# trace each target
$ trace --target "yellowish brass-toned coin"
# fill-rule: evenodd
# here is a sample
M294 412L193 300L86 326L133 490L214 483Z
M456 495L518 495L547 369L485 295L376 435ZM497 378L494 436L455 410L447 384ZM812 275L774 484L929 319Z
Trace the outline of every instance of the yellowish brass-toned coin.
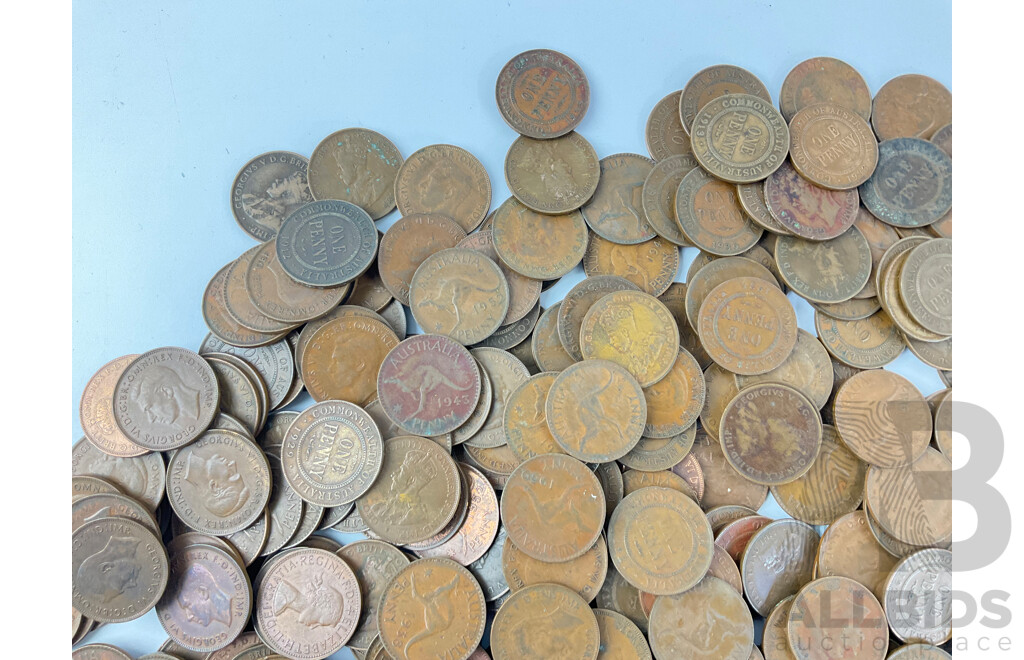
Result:
M395 178L395 196L398 208L403 216L420 213L445 215L453 219L467 232L473 231L484 219L491 203L491 185L486 170L477 158L464 149L452 145L438 144L425 147L411 154L401 166Z
M399 344L399 339L387 324L372 318L348 316L334 319L322 327L313 334L305 348L301 365L302 378L307 390L316 401L337 400L348 401L361 406L376 398L377 377L380 367L388 353Z
M594 194L598 187L601 170L596 152L587 140L574 131L551 139L536 139L524 136L518 137L507 153L504 167L506 180L513 195L523 204L536 212L555 215L567 213L583 206Z
M790 132L782 115L767 100L748 94L726 94L707 103L696 115L690 130L691 144L695 157L704 169L717 178L734 183L749 183L764 179L784 163L790 146Z
M577 211L558 216L541 214L531 210L514 198L509 198L495 211L492 229L494 247L499 257L512 269L528 277L540 280L557 279L570 271L582 260L587 247L588 233L586 224L581 213Z
M688 241L703 251L719 256L729 256L739 254L756 245L763 232L744 212L740 204L736 187L711 176L707 171L699 167L692 169L682 178L676 193L675 202L676 220Z
M600 181L592 197L581 209L584 218L594 233L612 242L622 244L638 244L654 238L656 234L647 219L642 200L643 183L655 165L652 160L639 155L626 153L608 156L600 160Z
M703 373L697 360L684 349L680 348L673 365L669 371L660 381L644 389L644 395L647 405L647 418L643 434L650 438L666 438L679 435L695 424L703 407L706 390Z
M660 237L635 245L620 245L595 235L590 238L583 261L584 271L588 277L599 275L616 275L631 282L645 292L653 296L659 296L669 287L676 276L680 261L679 247Z

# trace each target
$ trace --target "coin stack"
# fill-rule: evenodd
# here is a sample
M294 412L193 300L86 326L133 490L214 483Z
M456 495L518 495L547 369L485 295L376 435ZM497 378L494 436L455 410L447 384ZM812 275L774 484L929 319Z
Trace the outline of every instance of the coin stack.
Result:
M390 139L366 128L348 128L327 136L307 158L285 151L261 154L242 167L231 190L231 208L240 227L260 243L217 271L203 294L202 313L210 331L197 349L166 347L121 357L100 368L81 396L82 439L73 448L73 644L102 624L130 621L155 608L169 639L150 659L325 658L346 646L365 659L679 659L945 659L951 634L951 419L952 393L951 94L921 74L896 77L871 96L861 74L844 62L823 56L799 63L785 79L776 108L763 82L736 65L712 65L657 103L646 124L647 156L623 152L601 158L577 129L589 107L590 90L581 66L560 52L533 50L515 56L499 73L495 90L499 115L518 133L504 161L511 196L491 211L491 180L478 159L457 145L428 145L404 159ZM884 368L906 349L937 371L948 388L926 397L904 377ZM581 264L586 277L545 309L540 294ZM90 643L73 652L80 660L128 658L115 647ZM797 325L799 298L813 306L816 335ZM760 515L769 493L790 519ZM695 252L684 282L675 282L683 249ZM374 223L398 207L401 217L381 235ZM332 531L366 536L342 547ZM480 646L490 620L489 653Z

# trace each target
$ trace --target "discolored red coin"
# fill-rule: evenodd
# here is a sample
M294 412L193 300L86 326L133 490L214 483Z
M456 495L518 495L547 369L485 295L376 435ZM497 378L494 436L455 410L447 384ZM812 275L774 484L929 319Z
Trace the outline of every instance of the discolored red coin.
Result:
M811 240L824 240L837 237L854 224L859 208L859 197L857 189L840 191L823 188L807 180L787 161L765 180L765 197L768 208L775 219L794 235Z
M763 616L767 616L776 605L784 599L795 594L812 579L819 534L811 525L799 521L782 519L772 522L753 535L747 544L740 561L740 568L743 580L744 593L755 610Z

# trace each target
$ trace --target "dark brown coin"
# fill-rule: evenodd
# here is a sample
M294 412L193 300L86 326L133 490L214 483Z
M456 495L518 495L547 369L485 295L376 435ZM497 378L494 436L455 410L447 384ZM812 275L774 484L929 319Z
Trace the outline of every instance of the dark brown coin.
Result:
M495 250L502 261L514 270L527 277L540 280L557 279L572 270L582 260L587 249L588 239L587 225L579 211L557 216L541 214L529 209L514 198L509 198L495 211L492 232Z
M706 488L706 484L702 468L696 458L691 454L687 454L682 460L671 468L673 472L683 478L696 495L696 501L701 504ZM697 425L694 425L688 433L682 435L686 439L682 441L689 445L691 449L695 440ZM692 438L686 438L686 436L692 436Z
M930 225L941 219L952 209L952 167L951 158L935 145L923 139L911 138L897 138L883 142L879 146L879 161L874 173L860 188L860 195L864 205L871 213L883 221L898 228L916 228Z
M872 125L880 140L904 137L929 139L940 128L951 123L952 113L952 96L948 89L936 80L920 74L905 74L892 79L879 89L873 101L871 119Z
M865 511L857 510L837 518L826 530L822 536L817 555L817 575L822 577L839 576L850 578L869 588L880 602L885 598L884 582L898 560L880 546L870 530Z
M415 335L402 342L389 353L382 364L377 379L378 397L387 415L407 432L425 436L437 436L453 431L466 422L474 412L481 392L480 372L476 362L468 350L450 338L434 335Z
M872 256L870 247L864 235L855 227L851 227L838 237L823 241L813 241L793 236L782 236L775 243L775 258L782 276L789 288L808 301L820 303L839 303L853 298L868 283L872 268Z
M871 176L878 161L878 146L873 132L866 119L849 109L833 103L819 103L804 107L793 116L790 123L790 158L795 169L813 183L829 189L844 190L857 187Z
M676 275L679 267L680 255L679 247L659 237L643 243L634 245L622 245L608 241L596 235L591 237L583 262L584 270L588 277L600 275L614 275L624 278L652 296L659 296L670 286Z
M481 253L494 262L501 270L508 284L510 293L509 308L502 322L503 328L512 325L528 316L538 304L542 285L541 281L529 278L508 267L498 256L494 248L492 231L478 231L468 236L458 243L457 247L474 250Z
M652 650L658 659L681 658L692 658L730 660L749 660L754 638L754 627L751 614L741 596L724 581L709 575L690 590L677 595L658 597L650 614L649 635Z
M803 178L788 161L766 179L764 186L766 203L770 212L790 233L803 238L819 241L837 237L854 224L859 208L859 197L857 189L841 191L831 190L819 186Z
M695 158L708 173L724 181L735 183L750 183L763 180L785 163L790 143L789 130L781 114L771 105L770 101L750 94L726 94L710 101L698 112L691 127L691 145Z
M318 287L331 287L350 282L367 270L376 257L378 244L378 233L370 216L358 206L347 201L329 199L308 203L290 215L282 226L277 238L276 253L284 271L300 283Z
M668 157L658 162L648 175L643 187L642 194L643 207L648 221L657 234L676 245L688 246L689 242L680 227L677 219L675 202L677 190L684 176L698 165L692 154L687 153Z
M888 647L888 632L882 608L870 591L861 584L844 577L823 577L803 587L793 600L788 620L788 636L790 648L797 660L816 660L828 658L867 660L882 660Z
M714 177L701 168L692 168L681 180L675 196L675 216L683 234L691 244L708 253L720 256L737 255L755 246L764 231L752 222L744 212L740 204L736 187Z
M83 525L72 536L72 605L85 616L96 621L110 623L129 621L140 617L156 605L168 581L168 559L162 543L153 533L135 521L119 518L104 518Z
M559 303L557 321L558 337L563 347L575 362L583 359L579 341L584 318L592 305L605 295L616 291L639 290L637 285L621 277L614 275L595 275L585 278L567 292L564 299Z
M825 525L857 508L860 504L868 466L857 458L841 441L834 427L823 424L821 449L808 472L791 482L772 486L772 493L782 509L797 519L815 525Z
M766 617L776 605L784 599L795 594L807 583L811 581L819 535L810 524L794 520L776 520L757 531L747 543L740 562L744 593L754 610Z
M655 165L651 159L635 154L624 153L605 157L600 162L600 179L592 198L580 209L590 229L603 238L618 244L633 244L642 243L656 237L655 232L647 220L642 201L642 191L645 180Z
M521 136L510 147L504 165L505 177L511 192L522 204L539 213L554 214L564 214L581 207L593 196L598 187L602 169L595 150L586 139L577 133L571 132L560 137L552 139L537 139Z
M401 551L389 544L379 540L361 540L346 545L336 553L353 569L357 579L362 601L359 622L348 644L352 648L369 647L377 634L377 612L380 599L391 580L401 572L410 562L409 558Z
M770 103L771 99L770 94L762 82L751 72L736 66L723 64L710 66L700 71L691 78L680 94L678 109L682 126L688 133L692 133L692 124L698 112L711 101L721 96L729 94L750 94Z
M467 235L461 226L449 217L435 214L416 214L401 218L386 231L380 243L378 266L381 279L384 285L399 302L409 305L409 287L416 269L428 257L438 251L456 246Z
M651 111L645 127L645 141L651 157L658 162L675 155L692 155L688 130L682 126L679 109L682 90L670 93L660 100Z
M932 430L932 418L929 406L920 392L908 379L895 373L883 370L870 370L855 375L843 384L836 393L833 415L836 427L844 444L866 462L884 468L912 465L922 455L931 440Z
M291 152L276 151L259 155L244 165L233 182L231 193L231 207L236 221L245 232L261 243L274 237L285 219L299 207L313 200L307 181L307 158Z
M502 566L504 575L513 594L531 585L547 583L565 586L578 594L587 602L593 601L605 580L608 568L608 549L604 539L599 537L593 546L581 556L570 561L554 563L536 560L518 549L507 537L502 555Z
M884 531L906 544L921 546L944 545L952 536L952 520L951 503L952 495L951 462L930 446L914 464L885 469L873 466L869 469L865 487L865 506Z
M209 427L218 410L219 390L216 377L210 365L198 355L186 349L167 346L144 353L128 365L118 380L114 390L113 406L116 424L129 440L141 447L152 450L164 451L181 447L193 441Z
M832 356L844 364L861 369L873 369L881 367L895 360L906 346L899 331L885 311L879 311L866 318L849 321L835 319L819 312L815 313L815 326L819 339Z
M467 233L480 225L487 213L491 198L491 184L486 171L480 161L469 152L459 147L445 144L437 144L422 148L411 155L399 169L395 183L395 194L398 208L402 215L421 214L443 215L455 220Z
M202 305L202 315L207 326L218 339L239 347L249 347L260 346L277 341L282 338L280 332L269 333L257 332L237 322L227 311L225 300L225 290L227 275L234 263L232 262L220 270L211 280L204 293Z
M791 121L796 113L803 108L816 103L829 103L846 109L855 113L867 121L871 117L872 99L867 85L862 76L851 66L845 62L831 57L815 57L804 61L794 67L787 76L783 83L779 99L781 112L787 121Z
M898 563L885 582L885 615L894 634L900 639L906 641L921 641L940 645L950 639L952 632L952 569L953 557L951 551L939 549L926 549L913 554Z
M119 491L147 505L151 511L156 510L163 497L165 489L165 468L161 453L151 453L138 457L126 458L110 456L102 452L86 439L82 438L72 447L72 475L97 477L111 484Z
M122 373L139 355L131 354L116 359L104 365L90 379L83 391L79 407L81 425L86 438L98 449L109 456L129 458L147 454L148 450L137 445L120 430L115 421L113 403L115 387Z
M531 342L531 353L541 371L551 371L558 372L568 367L576 361L567 351L562 344L558 331L558 319L561 313L561 307L565 301L563 300L554 304L543 311L533 332Z
M497 105L502 118L516 131L525 136L537 139L555 138L571 131L581 122L589 106L590 92L588 80L579 65L564 54L549 49L535 49L518 54L505 65L498 76L495 93Z
M403 160L396 146L383 135L364 128L349 128L332 133L319 143L310 157L308 171L309 186L314 198L318 200L331 199L348 201L363 209L375 220L387 215L395 206L395 179Z

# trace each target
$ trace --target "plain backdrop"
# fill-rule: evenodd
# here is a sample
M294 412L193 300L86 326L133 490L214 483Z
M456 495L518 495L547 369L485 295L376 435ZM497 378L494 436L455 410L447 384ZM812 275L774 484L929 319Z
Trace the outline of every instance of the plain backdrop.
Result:
M77 403L88 377L111 358L170 344L196 349L207 331L199 311L203 289L218 269L255 243L234 222L228 202L230 185L240 167L253 156L274 149L308 154L323 137L338 129L361 125L387 135L405 156L430 143L452 143L468 149L482 161L492 179L492 209L509 195L502 173L505 154L516 135L501 119L494 102L494 81L502 65L519 51L540 47L554 48L577 60L588 76L593 100L579 130L602 156L620 152L645 153L643 127L654 104L705 66L725 62L745 67L761 78L776 99L787 72L802 59L823 55L841 58L860 70L873 94L891 77L911 72L929 75L951 88L951 5L947 2L760 2L749 0L706 2L549 2L533 1L424 3L398 2L123 2L90 0L73 5L72 369L70 441L81 437ZM153 613L133 623L108 626L88 639L115 643L138 655L154 651L166 636ZM926 395L942 387L934 371L906 353L889 368L909 376ZM583 275L579 268L541 299L549 306ZM814 332L810 306L792 296L802 327ZM697 251L688 248L683 255L679 281ZM397 219L396 211L377 224L383 231Z

